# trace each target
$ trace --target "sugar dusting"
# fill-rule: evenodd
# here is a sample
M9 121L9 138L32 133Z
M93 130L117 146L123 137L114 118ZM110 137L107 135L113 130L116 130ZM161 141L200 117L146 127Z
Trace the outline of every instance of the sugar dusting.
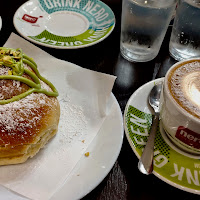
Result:
M4 105L0 105L0 146L8 145L12 145L12 141L16 143L21 144L29 142L30 138L33 133L32 129L36 128L41 119L43 114L41 114L40 109L47 106L52 107L51 104L54 103L56 104L57 102L55 99L51 98L51 102L48 97L44 94L40 93L33 93L22 99L21 100L12 102ZM21 85L19 81L12 81L12 85L6 85L6 80L0 80L0 98L4 100L4 96L13 92L17 90L21 92ZM0 67L0 75L7 74L9 69L8 67ZM42 82L41 83L41 87L50 90L49 86Z
M80 142L82 135L83 137L83 131L87 130L87 122L88 124L86 117L85 117L83 108L81 106L75 105L72 103L69 96L64 96L66 97L61 97L60 101L61 111L61 116L60 123L59 125L62 130L63 128L62 135L62 140L59 142L65 143L67 142L68 144L72 143L73 140L79 140Z
M51 157L55 157L61 162L64 167L65 165L67 169L68 168L71 162L75 161L70 159L76 159L76 156L81 155L82 155L84 151L87 147L88 145L88 141L84 141L84 140L87 136L88 126L88 120L86 116L84 114L84 110L80 105L76 105L71 101L70 94L70 90L69 90L64 94L60 94L58 98L59 99L61 115L60 116L59 126L58 129L58 133L52 143L45 150L45 152L49 152L46 157L41 157L42 159L47 161L48 163L49 156ZM65 156L62 155L67 155Z
M0 145L10 144L9 138L16 137L19 143L24 143L26 140L26 134L28 138L31 133L28 133L27 130L33 129L38 124L42 117L40 113L36 111L41 109L40 108L47 105L50 106L52 102L47 101L46 95L39 93L33 93L18 101L3 105L0 105L0 125L1 129L0 132ZM69 96L64 96L63 97L61 93L59 97L60 101L61 113L60 119L59 128L64 129L61 132L62 136L59 142L62 143L67 143L70 145L74 140L78 141L82 141L83 133L87 128L87 120L84 115L84 111L82 107L72 103ZM21 93L21 82L12 80L12 86L7 87L6 82L8 80L0 80L0 99L4 99L5 94L9 94L17 90ZM0 67L0 75L8 74L9 68L7 67ZM41 87L47 90L51 90L48 85L41 81Z

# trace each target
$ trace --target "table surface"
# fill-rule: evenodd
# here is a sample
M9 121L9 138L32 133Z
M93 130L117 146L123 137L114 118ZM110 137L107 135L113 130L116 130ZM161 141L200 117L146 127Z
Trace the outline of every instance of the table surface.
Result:
M122 0L103 0L114 12L116 19L116 25L111 35L101 42L92 46L80 49L62 50L49 48L38 45L37 46L56 57L76 64L85 68L117 76L117 78L113 88L113 93L117 99L123 113L127 102L129 98L138 87L148 82L157 78L164 77L167 71L176 61L169 56L168 49L168 43L171 30L170 26L166 35L158 56L152 61L144 63L131 63L124 59L120 54L120 46L119 48L120 34L121 8ZM142 200L169 199L175 197L182 200L196 200L200 198L198 195L192 194L173 187L164 182L153 175L144 175L139 172L137 168L138 160L131 148L125 136L120 154L111 171L99 185L81 200ZM13 32L19 35L15 29L13 23L13 16L18 7L23 4L26 0L6 0L1 3L2 28L0 32L0 46L3 46L11 33Z

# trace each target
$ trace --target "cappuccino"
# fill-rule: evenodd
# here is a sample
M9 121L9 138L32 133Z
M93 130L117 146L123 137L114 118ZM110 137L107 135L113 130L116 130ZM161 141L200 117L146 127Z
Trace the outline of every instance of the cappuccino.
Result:
M186 111L192 115L200 119L200 61L187 61L178 65L170 71L168 78L168 87L171 94L177 103Z
M200 59L190 59L192 60L182 61L175 64L170 68L165 77L164 82L161 101L161 109L160 114L162 126L166 133L169 139L177 146L186 151L191 153L200 155Z

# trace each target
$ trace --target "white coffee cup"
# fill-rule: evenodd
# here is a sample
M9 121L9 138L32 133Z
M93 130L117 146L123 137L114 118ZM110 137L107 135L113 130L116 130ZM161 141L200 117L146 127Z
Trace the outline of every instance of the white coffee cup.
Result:
M195 154L200 154L200 58L196 58L179 62L173 65L168 71L164 79L164 83L161 98L161 112L160 114L162 126L166 133L169 138L176 145L182 149L188 152Z

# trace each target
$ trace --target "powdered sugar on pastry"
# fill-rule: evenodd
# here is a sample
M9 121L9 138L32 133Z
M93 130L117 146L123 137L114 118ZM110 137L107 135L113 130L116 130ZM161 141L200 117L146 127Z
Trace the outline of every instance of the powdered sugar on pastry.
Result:
M31 80L34 86L39 84L42 89L36 90L28 95L20 97L21 94L28 91L32 88L22 81L12 80L12 76L14 72L13 68L5 66L0 63L0 76L4 77L0 81L0 101L10 99L19 95L19 99L0 105L0 165L13 164L20 163L26 161L29 157L33 157L49 140L49 139L55 135L57 131L60 114L60 106L58 101L56 97L47 95L43 93L43 91L51 94L53 86L47 85L48 81L42 77L45 80L43 81L34 76L38 73L36 73L33 77L23 73L21 77ZM26 64L23 64L24 69L28 69L29 71L34 73L34 70Z

